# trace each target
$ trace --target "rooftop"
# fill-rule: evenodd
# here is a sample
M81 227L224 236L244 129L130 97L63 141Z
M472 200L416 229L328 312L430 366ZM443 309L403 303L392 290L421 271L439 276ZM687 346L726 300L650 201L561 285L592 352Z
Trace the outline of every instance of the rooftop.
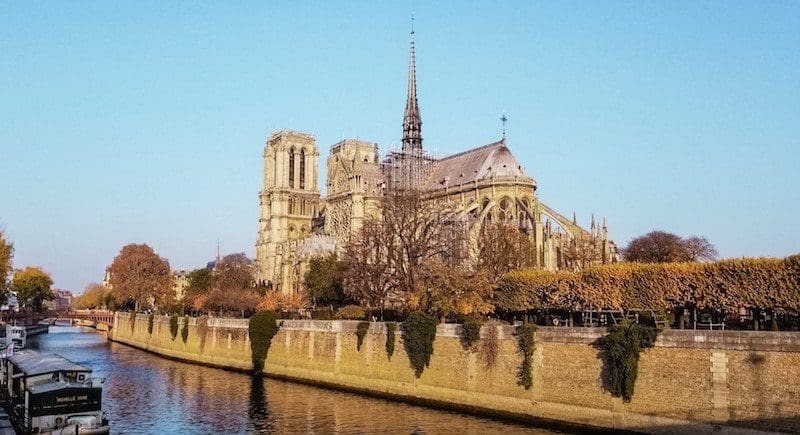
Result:
M41 353L33 351L20 351L7 359L27 376L32 376L50 373L66 371L79 372L91 372L90 368L75 363L60 356L55 354Z

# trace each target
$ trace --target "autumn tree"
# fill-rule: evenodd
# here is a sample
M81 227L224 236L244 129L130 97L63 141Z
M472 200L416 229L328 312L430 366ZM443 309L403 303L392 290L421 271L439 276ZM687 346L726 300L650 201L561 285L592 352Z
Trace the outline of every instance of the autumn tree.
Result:
M308 269L304 276L304 285L311 299L316 303L327 305L339 306L346 303L347 298L343 290L343 284L342 267L335 254L333 255L312 257L309 261Z
M18 271L14 275L12 281L12 289L17 292L17 296L20 306L27 308L37 312L42 311L44 301L53 300L55 295L51 288L53 282L50 276L39 267L27 267Z
M133 301L135 311L138 312L142 306L149 305L152 299L157 306L168 305L174 301L174 294L172 290L172 276L169 264L167 260L157 255L152 248L145 244L130 244L123 247L108 269L110 274L111 293L118 302Z
M686 239L674 234L662 231L653 231L633 239L623 251L626 261L649 263L679 262L698 261L705 260L709 261L717 258L717 252L711 243L705 238L694 236Z
M588 233L577 233L569 242L563 252L564 257L567 262L569 268L576 271L582 270L594 264L600 263L603 259L603 240L596 236Z
M107 288L100 284L96 283L92 283L87 285L82 294L76 299L75 304L76 308L90 309L95 309L104 307L106 305L107 295L109 291Z
M0 228L0 303L5 303L7 292L7 281L12 269L13 245L6 240L4 232L2 228Z
M491 301L493 285L490 275L486 270L471 270L464 264L457 266L452 266L439 259L433 259L426 265L422 279L424 284L420 289L409 296L409 306L413 309L418 309L444 317L451 315L485 314L494 310Z
M246 311L255 309L259 302L259 297L254 287L253 265L251 260L246 257L244 253L229 254L215 264L213 272L213 284L206 297L204 308L210 311L216 311L220 313L239 312L243 314Z
M391 268L389 257L391 252L397 249L395 239L379 219L371 218L364 222L360 230L349 242L345 247L345 254L343 258L343 283L346 294L365 306L380 309L382 317L391 292L399 287L399 280Z
M485 271L491 280L495 281L508 271L534 266L536 259L536 250L534 245L529 239L527 235L514 225L503 222L487 223L481 229L477 242L477 269Z
M187 284L185 291L184 301L187 305L196 309L201 309L205 302L208 292L212 289L214 281L213 271L209 268L202 268L191 271L187 276Z

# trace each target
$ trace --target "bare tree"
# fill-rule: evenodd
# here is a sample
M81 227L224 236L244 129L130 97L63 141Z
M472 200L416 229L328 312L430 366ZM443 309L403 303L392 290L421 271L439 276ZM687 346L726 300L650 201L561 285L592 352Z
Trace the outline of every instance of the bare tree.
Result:
M254 287L253 266L252 261L242 253L224 256L215 266L213 273L213 286L204 299L204 308L210 311L217 311L221 313L232 312L242 312L255 309L259 302L259 297Z
M603 241L599 237L586 233L581 233L574 236L564 251L564 256L568 263L568 266L574 270L579 271L587 267L602 261L603 255Z
M453 265L463 260L466 252L465 233L463 223L457 219L453 213L425 198L416 190L392 191L382 201L381 215L367 220L360 231L346 246L343 260L345 291L351 296L376 308L384 309L389 299L407 300L410 295L422 289L423 279L428 262L435 258Z
M718 258L718 254L714 246L713 246L706 237L693 236L683 240L684 247L686 251L688 261L713 261Z
M492 281L496 281L505 273L515 269L534 266L536 259L536 250L534 245L529 239L527 235L511 224L502 222L486 223L480 232L477 243L477 269L486 271Z

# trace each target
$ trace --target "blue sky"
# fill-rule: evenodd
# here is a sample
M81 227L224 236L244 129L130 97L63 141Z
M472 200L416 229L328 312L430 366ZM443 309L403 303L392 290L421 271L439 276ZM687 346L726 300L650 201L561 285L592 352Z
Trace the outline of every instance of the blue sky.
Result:
M291 128L315 133L324 161L330 145L347 136L378 142L383 151L399 143L406 86L410 10L416 15L418 84L426 149L440 156L498 140L501 111L507 112L509 146L537 182L541 199L568 216L574 210L584 225L593 213L608 218L611 235L621 245L652 228L709 237L723 256L783 256L800 251L800 2L642 2L283 2L0 2L0 223L16 246L15 266L40 265L53 274L56 286L77 291L101 276L123 244L146 241L177 268L197 268L215 255L217 238L224 252L254 253L264 139L274 129Z

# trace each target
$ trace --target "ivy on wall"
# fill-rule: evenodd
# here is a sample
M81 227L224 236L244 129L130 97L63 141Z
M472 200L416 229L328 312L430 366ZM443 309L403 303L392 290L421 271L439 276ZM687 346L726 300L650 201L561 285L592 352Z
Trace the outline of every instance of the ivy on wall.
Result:
M154 316L155 316L152 312L148 317L148 325L147 330L149 335L152 335L154 327Z
M480 339L480 332L484 322L483 317L478 315L468 315L462 323L461 335L460 339L461 343L465 350L470 351L475 350L475 346Z
M535 333L537 329L535 324L531 323L527 323L517 327L515 332L517 339L518 348L523 357L521 364L518 370L518 385L522 386L527 390L531 388L533 384L532 368L533 362L533 356L535 344Z
M183 326L181 330L181 334L182 340L186 345L188 339L189 331L189 320L188 316L184 316L183 321Z
M642 350L652 347L655 342L658 332L657 328L635 324L625 324L610 328L609 333L605 338L603 344L609 364L609 387L612 395L623 398L626 403L631 401L638 372L638 363Z
M437 318L426 313L418 311L410 314L402 324L403 332L403 343L416 377L420 378L424 370L430 363L431 356L433 352L433 345L436 335L436 327L439 322Z
M248 330L252 355L253 371L258 374L262 373L269 348L273 337L277 334L279 327L277 323L277 317L274 311L260 311L255 314L249 319Z
M177 337L179 326L178 320L178 316L173 314L170 318L170 331L172 339L173 341Z
M388 360L389 359L390 361L395 349L395 341L396 323L390 322L386 324L386 341L385 346Z
M137 312L133 311L130 316L129 320L129 324L131 333L133 333L135 328L136 313Z
M363 344L364 339L368 331L369 327L369 322L358 322L356 333L357 337L357 349L359 352Z

